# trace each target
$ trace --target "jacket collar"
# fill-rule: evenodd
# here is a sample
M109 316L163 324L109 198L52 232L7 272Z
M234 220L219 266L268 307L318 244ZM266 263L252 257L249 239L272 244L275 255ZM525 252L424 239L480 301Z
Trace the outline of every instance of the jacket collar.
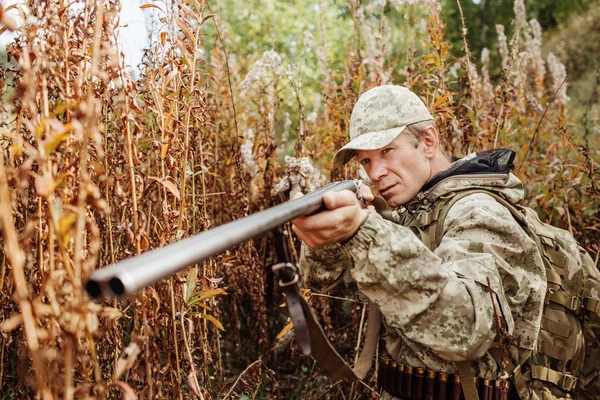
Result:
M521 181L509 171L514 167L515 152L508 149L495 149L477 153L473 153L452 163L451 167L437 174L429 180L415 197L403 206L412 213L420 209L426 208L438 198L453 192L471 188L480 188L498 192L513 202L519 202L523 197L524 193Z

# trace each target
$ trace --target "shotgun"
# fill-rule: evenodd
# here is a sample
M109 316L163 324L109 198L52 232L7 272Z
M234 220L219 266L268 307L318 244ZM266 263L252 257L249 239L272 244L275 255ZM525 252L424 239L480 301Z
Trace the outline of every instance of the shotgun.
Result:
M130 295L143 288L171 275L250 239L274 229L298 217L314 214L324 208L323 198L326 193L350 190L358 194L358 189L361 183L356 179L331 183L302 197L278 205L163 247L116 263L111 266L99 269L93 272L85 283L85 289L91 298L125 296Z

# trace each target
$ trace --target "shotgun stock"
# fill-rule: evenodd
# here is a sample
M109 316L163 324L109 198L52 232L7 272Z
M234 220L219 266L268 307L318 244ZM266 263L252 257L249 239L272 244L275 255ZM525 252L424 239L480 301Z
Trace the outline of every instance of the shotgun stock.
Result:
M184 269L248 240L278 227L298 217L316 213L323 208L323 198L326 193L347 190L357 192L360 182L351 180L346 180L329 184L300 198L289 201L265 210L226 224L152 251L118 262L111 266L94 271L85 283L85 289L91 298L123 296L130 295L143 288Z

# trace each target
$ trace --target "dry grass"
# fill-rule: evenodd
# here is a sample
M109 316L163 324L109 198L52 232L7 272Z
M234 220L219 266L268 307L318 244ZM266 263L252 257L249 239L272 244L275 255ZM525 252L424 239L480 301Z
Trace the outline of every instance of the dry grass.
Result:
M330 171L333 152L343 144L353 103L365 89L390 81L393 69L403 70L404 83L422 95L434 113L449 151L455 155L493 147L509 147L518 151L519 176L528 182L528 202L537 205L544 218L569 229L597 256L600 224L596 142L584 145L567 129L569 115L561 89L560 65L526 58L536 54L531 24L516 17L515 36L508 42L503 81L491 85L485 71L478 71L465 46L465 58L451 60L436 2L427 2L428 31L421 37L415 32L403 66L390 59L386 17L381 9L363 9L356 0L346 1L354 21L355 41L350 45L344 69L335 69L327 60L327 37L316 38L324 103L316 118L306 117L299 84L274 53L264 56L252 84L239 86L259 58L244 61L228 51L224 29L205 1L196 0L158 11L170 27L149 50L145 74L134 82L123 68L116 37L119 7L117 0L81 1L67 8L64 0L30 4L30 16L7 53L19 66L2 74L0 94L12 100L2 105L0 127L3 161L0 165L0 227L2 231L0 388L4 398L186 398L256 398L293 393L297 398L356 398L373 395L365 387L328 386L311 361L303 358L287 336L275 342L275 335L286 323L278 307L282 298L267 267L274 259L272 240L264 236L157 284L126 300L92 304L82 292L82 281L94 269L180 239L285 200L291 190L322 184L320 174L301 157L311 157L322 171ZM350 357L362 308L315 298L326 328ZM297 106L296 124L282 123L281 97L289 96ZM217 31L205 58L199 58L197 49L206 47L205 26ZM356 176L356 166L330 172L329 180ZM296 137L293 158L284 161L286 135Z

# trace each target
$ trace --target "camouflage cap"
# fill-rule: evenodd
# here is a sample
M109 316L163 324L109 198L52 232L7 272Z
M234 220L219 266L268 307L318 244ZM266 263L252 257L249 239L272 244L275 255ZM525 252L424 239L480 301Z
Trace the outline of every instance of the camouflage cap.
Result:
M355 105L350 119L350 142L336 153L334 160L335 166L343 166L355 156L355 150L374 150L382 148L392 142L408 125L433 119L426 106L418 96L406 88L401 86L384 85L370 89L361 96Z

